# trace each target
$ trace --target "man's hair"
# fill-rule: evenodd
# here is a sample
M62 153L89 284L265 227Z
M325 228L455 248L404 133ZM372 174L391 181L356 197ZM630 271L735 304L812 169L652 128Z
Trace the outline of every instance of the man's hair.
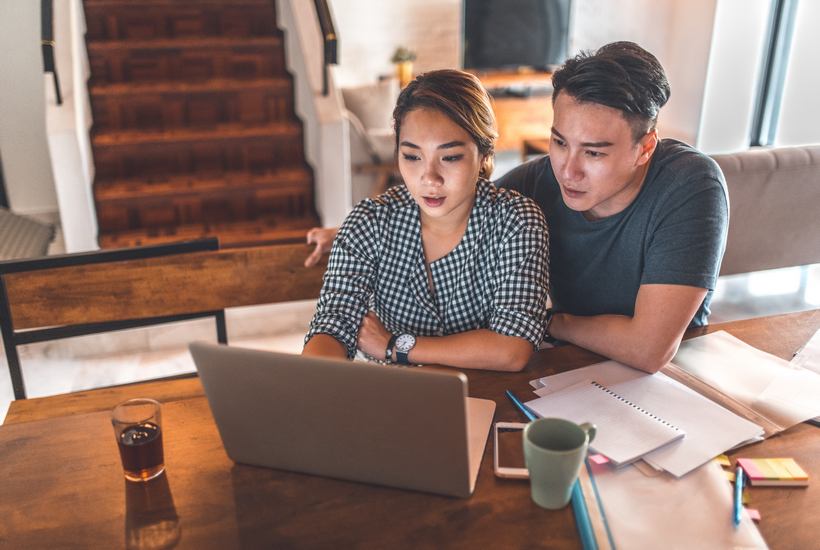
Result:
M619 110L631 127L635 142L655 127L659 111L667 102L671 93L670 87L663 68L656 57L633 42L622 41L608 44L594 52L584 51L567 61L552 77L553 91L552 99L554 103L562 90L577 101L600 104Z
M476 144L479 152L484 158L479 176L488 180L494 168L494 145L498 136L493 108L489 94L475 75L454 69L445 69L428 72L417 76L400 94L393 112L393 121L396 138L396 147L398 151L401 128L405 116L413 110L424 108L437 110L445 115L468 133Z

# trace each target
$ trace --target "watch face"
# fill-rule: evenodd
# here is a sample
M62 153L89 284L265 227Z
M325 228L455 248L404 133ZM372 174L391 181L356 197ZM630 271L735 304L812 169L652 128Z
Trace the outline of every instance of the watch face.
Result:
M406 352L410 350L415 346L416 340L414 336L409 334L403 334L397 337L396 343L396 347L397 351Z

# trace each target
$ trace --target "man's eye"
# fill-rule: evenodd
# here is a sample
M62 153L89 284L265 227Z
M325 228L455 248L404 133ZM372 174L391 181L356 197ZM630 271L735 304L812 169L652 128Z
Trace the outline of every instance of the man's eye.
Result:
M455 155L451 155L443 157L444 162L456 162L462 159L463 159L464 155L462 154L459 154Z
M603 152L588 150L590 151L586 151L587 156L594 158L601 158L607 155L604 154L606 153L601 153Z
M565 145L565 141L561 139L554 136L552 138L553 143L561 147L564 147Z

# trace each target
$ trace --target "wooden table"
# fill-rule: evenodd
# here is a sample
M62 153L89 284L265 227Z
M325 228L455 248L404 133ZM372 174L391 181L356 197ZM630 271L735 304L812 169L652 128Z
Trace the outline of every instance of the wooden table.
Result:
M455 499L234 464L226 456L197 379L182 379L14 402L0 431L0 461L3 473L0 483L0 545L16 548L55 546L86 547L121 547L145 525L163 520L172 537L178 536L178 547L480 547L580 547L570 508L549 513L531 503L527 483L496 478L492 471L492 444L488 444L473 498ZM810 472L811 484L807 489L750 488L752 504L762 512L761 532L773 548L817 548L817 517L820 504L820 430L803 423L779 435L742 451L759 457L792 456ZM163 401L167 475L147 485L125 483L119 461L108 412L118 401L135 396L151 396ZM494 398L497 404L496 420L522 420L502 393L507 387L526 395L529 380L596 362L601 358L572 345L537 353L524 372L512 374L468 372L471 396ZM730 323L690 331L687 337L722 329L761 349L787 359L820 327L820 310Z

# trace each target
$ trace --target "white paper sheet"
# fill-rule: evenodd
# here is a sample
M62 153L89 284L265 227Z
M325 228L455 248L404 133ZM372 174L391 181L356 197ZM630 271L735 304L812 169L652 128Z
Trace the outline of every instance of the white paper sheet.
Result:
M802 349L798 351L791 361L791 365L808 369L820 375L820 328L805 345Z
M625 366L612 360L598 364L540 379L545 386L535 391L537 395L542 396L575 384L579 381L593 379L600 382L619 394L686 432L685 437L644 456L644 460L654 467L663 469L678 477L685 475L718 455L742 443L760 438L764 432L761 427L737 415L661 373L650 375Z
M750 346L724 331L718 331L683 342L672 363L747 406L761 413L785 429L820 414L820 375Z
M657 449L673 444L685 436L685 431L675 426L662 421L637 404L631 404L626 396L617 393L613 387L601 385L589 380L560 391L525 403L532 411L543 417L559 417L578 423L590 422L596 426L597 432L590 444L590 448L605 455L617 465L625 464L643 457Z
M794 366L805 368L814 372L820 375L820 328L805 345L795 355L790 363ZM815 422L820 422L820 416L814 418Z
M711 461L682 479L675 479L667 475L646 477L631 465L617 470L604 465L592 465L593 473L616 547L631 549L694 549L702 550L768 548L757 528L744 509L740 525L736 529L732 523L732 487L717 463Z

